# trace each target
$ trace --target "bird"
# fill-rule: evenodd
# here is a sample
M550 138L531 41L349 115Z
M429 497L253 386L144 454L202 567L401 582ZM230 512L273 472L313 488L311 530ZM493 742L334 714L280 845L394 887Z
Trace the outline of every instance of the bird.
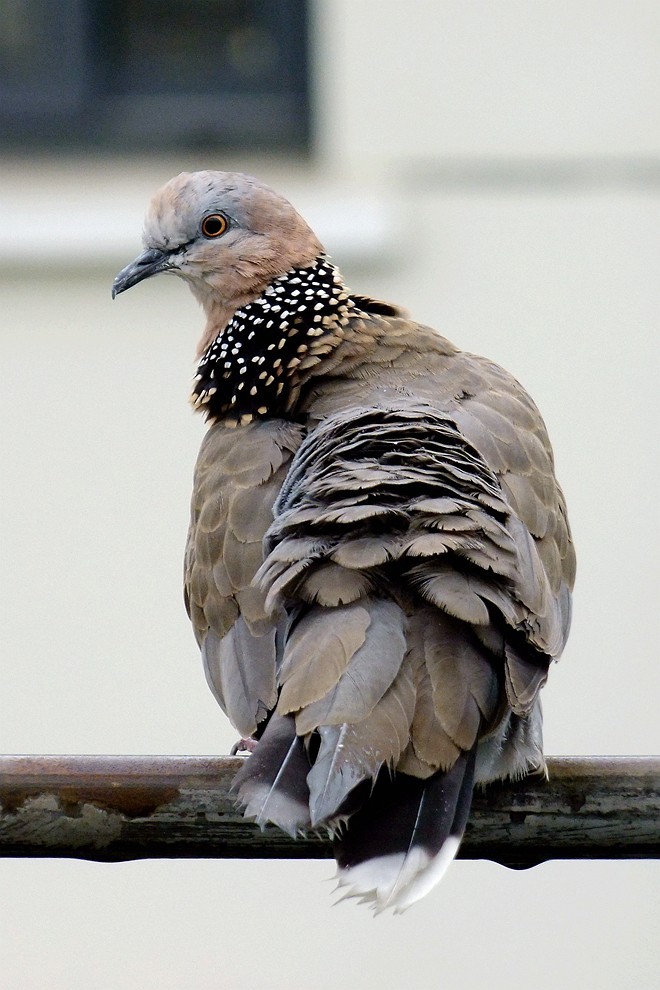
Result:
M195 468L184 572L185 599L210 689L249 750L234 782L234 794L246 817L265 827L270 822L296 837L312 831L332 838L340 893L380 911L401 912L432 890L455 856L466 827L475 786L545 771L539 693L569 634L575 556L564 497L555 475L552 448L539 410L519 382L496 363L460 349L434 329L417 323L399 306L350 291L315 233L287 199L257 179L241 173L205 170L177 175L156 192L147 210L141 254L115 277L112 297L161 272L185 280L206 314L190 401L208 423Z

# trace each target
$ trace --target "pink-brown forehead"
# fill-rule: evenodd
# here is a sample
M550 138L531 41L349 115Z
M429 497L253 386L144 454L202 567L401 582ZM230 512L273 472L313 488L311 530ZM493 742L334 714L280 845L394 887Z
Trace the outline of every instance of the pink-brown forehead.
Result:
M196 212L194 200L184 183L180 181L181 177L177 177L158 190L151 200L145 221L145 235L147 239L163 246L169 246L190 238L190 230L196 226Z

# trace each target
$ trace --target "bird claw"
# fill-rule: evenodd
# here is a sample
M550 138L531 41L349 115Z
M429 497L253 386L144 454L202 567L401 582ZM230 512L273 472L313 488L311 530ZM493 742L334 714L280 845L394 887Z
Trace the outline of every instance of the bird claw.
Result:
M233 756L244 753L253 753L259 741L251 737L239 739L232 747L229 754Z

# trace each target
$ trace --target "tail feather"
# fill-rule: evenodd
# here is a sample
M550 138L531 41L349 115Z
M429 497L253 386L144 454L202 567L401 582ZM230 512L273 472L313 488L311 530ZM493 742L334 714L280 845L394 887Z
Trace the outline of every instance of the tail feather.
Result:
M310 763L303 738L296 734L294 717L290 715L281 716L275 713L271 718L255 750L238 773L232 786L239 803L243 805L246 817L253 818L262 828L268 822L272 822L294 837L310 826L309 793L307 778L310 768Z
M458 851L469 813L473 787L476 746L469 752L463 752L449 771L440 771L424 781L401 773L392 778L387 770L381 771L369 800L350 818L347 828L335 841L335 852L339 869L339 886L347 888L346 896L354 896L373 905L377 913L387 908L400 912L422 897L437 884Z

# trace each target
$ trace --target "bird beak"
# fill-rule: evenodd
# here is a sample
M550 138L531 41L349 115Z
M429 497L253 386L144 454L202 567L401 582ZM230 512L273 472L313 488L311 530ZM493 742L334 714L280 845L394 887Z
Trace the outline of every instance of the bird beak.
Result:
M112 298L143 280L170 268L171 264L170 253L156 249L149 249L139 256L117 274L112 287Z

